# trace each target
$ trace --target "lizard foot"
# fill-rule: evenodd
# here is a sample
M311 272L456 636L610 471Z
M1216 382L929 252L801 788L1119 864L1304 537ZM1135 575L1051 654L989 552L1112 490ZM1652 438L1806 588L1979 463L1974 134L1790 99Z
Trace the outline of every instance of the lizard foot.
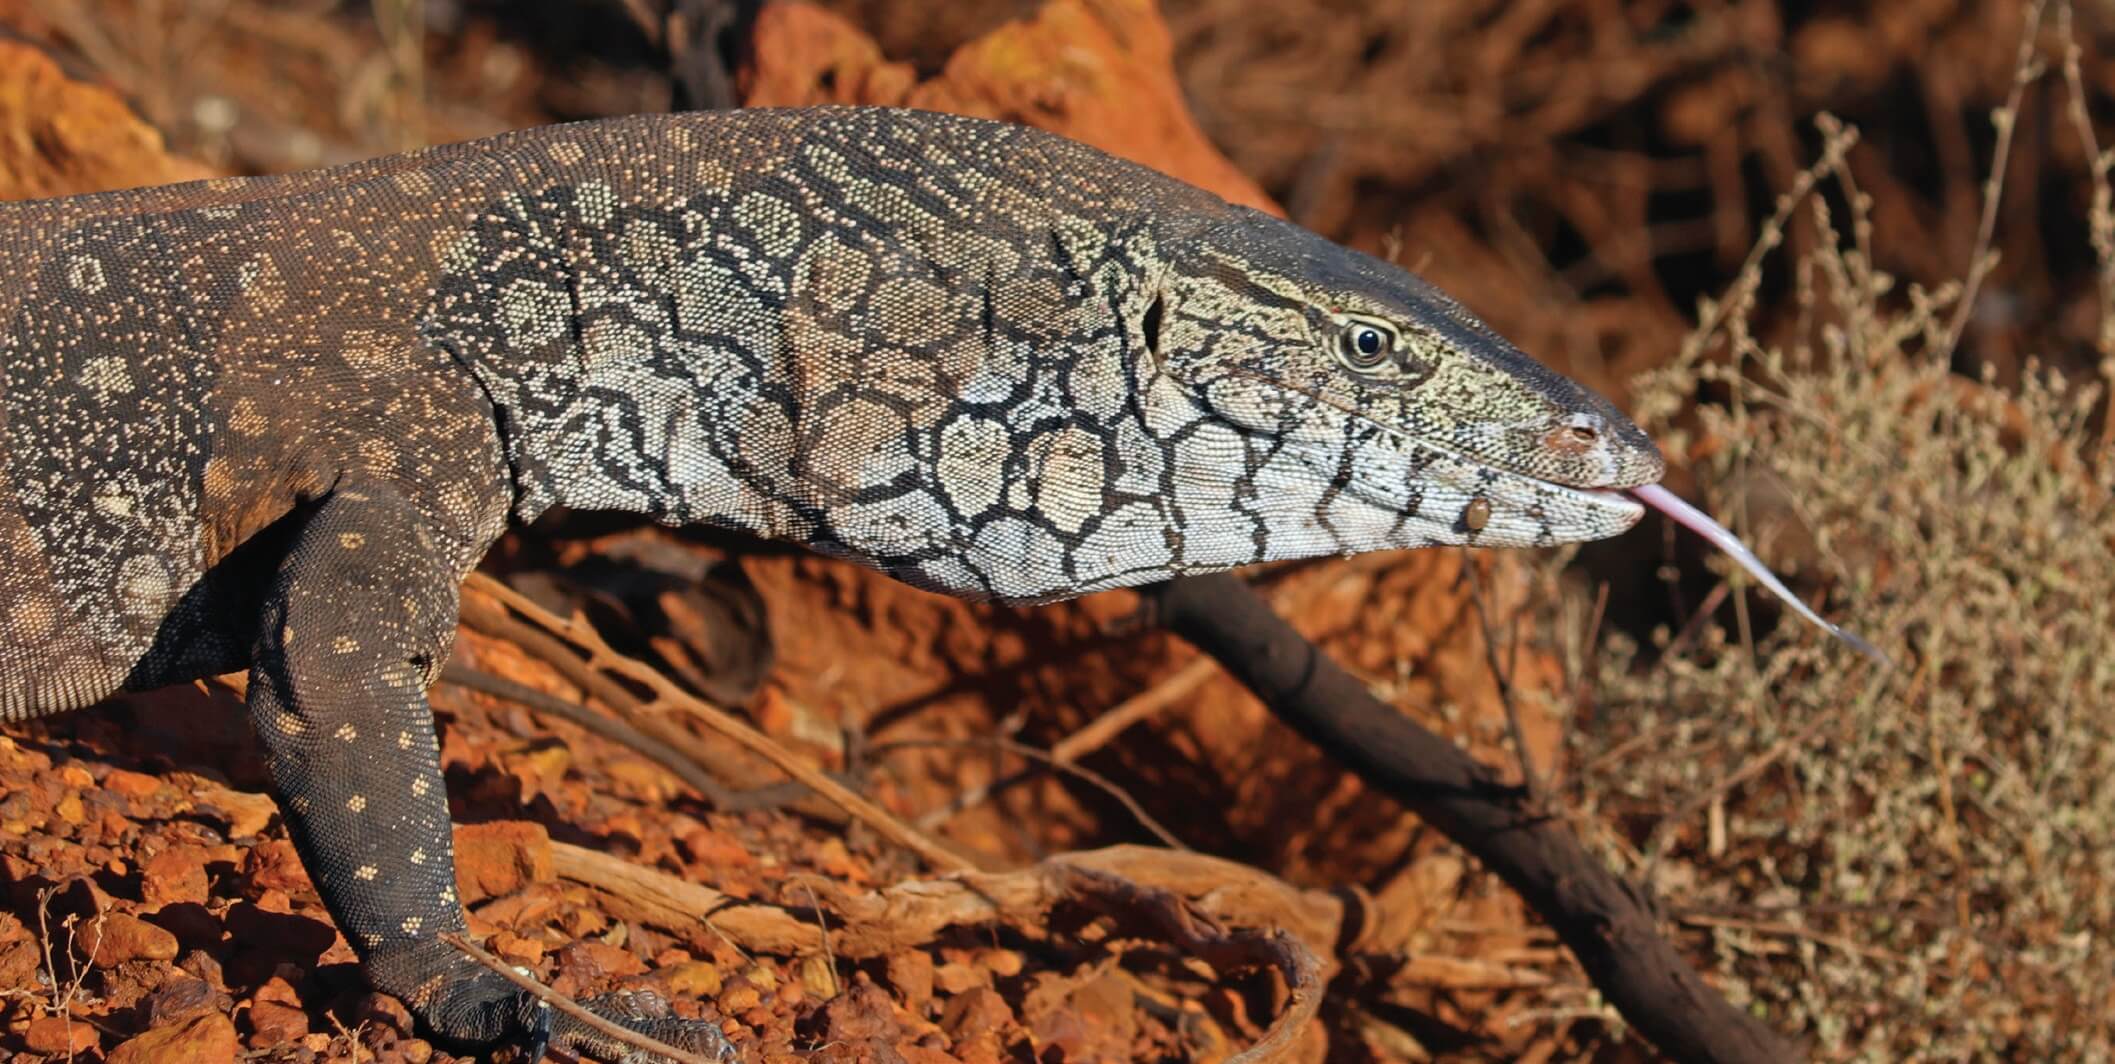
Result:
M621 1064L673 1064L666 1056L642 1052L586 1022L553 1008L431 936L373 951L367 959L368 974L377 987L404 998L434 1037L446 1045L475 1051L510 1046L516 1063L541 1061L547 1049L574 1058ZM617 1026L645 1035L694 1056L723 1064L740 1058L715 1021L689 1020L676 1015L666 999L650 989L611 992L579 1002L587 1011Z
M581 1001L581 1005L600 1017L684 1051L715 1061L737 1061L740 1056L714 1021L686 1019L675 1015L667 1000L652 990L623 990ZM533 1062L542 1059L545 1050L554 1046L568 1053L619 1064L670 1064L669 1058L634 1047L570 1015L551 1008L525 994L523 1008L533 1012L520 1043L523 1051L520 1059Z

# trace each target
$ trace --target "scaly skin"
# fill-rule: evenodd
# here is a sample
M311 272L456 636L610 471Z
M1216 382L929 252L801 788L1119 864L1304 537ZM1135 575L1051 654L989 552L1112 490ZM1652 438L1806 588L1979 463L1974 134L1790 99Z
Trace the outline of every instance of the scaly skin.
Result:
M1030 603L1274 559L1448 543L1544 545L1611 536L1635 523L1641 508L1610 491L1657 480L1662 462L1649 441L1608 403L1530 361L1438 291L1399 270L1161 175L1044 133L936 114L870 108L641 117L532 131L310 174L204 183L0 207L6 350L0 353L0 717L23 717L243 667L287 822L322 895L378 987L402 997L446 1040L597 1043L437 941L462 926L427 688L451 649L458 583L506 526L555 506L623 510L803 543L947 594ZM604 1003L610 1014L718 1054L717 1029L658 1016L637 1001Z

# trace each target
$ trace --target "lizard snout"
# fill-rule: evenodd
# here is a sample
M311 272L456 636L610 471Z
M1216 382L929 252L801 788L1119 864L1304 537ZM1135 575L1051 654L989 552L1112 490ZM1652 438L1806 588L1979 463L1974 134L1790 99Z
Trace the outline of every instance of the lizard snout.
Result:
M1590 413L1575 413L1558 419L1558 424L1543 435L1542 446L1558 454L1571 457L1585 455L1599 445L1603 435L1602 419Z
M1665 474L1665 460L1649 437L1627 418L1610 406L1607 410L1578 410L1552 415L1537 441L1547 463L1565 471L1558 481L1580 488L1622 490L1659 481Z

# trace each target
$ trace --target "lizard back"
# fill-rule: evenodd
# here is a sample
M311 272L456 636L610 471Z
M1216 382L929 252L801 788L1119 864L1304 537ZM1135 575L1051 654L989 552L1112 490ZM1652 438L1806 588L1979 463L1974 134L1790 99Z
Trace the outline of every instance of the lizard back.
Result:
M1127 388L1118 368L1149 253L1151 209L1180 200L1191 214L1228 209L1213 196L1074 144L1019 127L933 114L908 123L868 108L634 117L541 129L297 175L202 182L0 206L0 370L0 718L76 707L112 693L242 667L252 633L236 622L268 556L228 563L235 549L356 469L415 486L466 571L510 510L525 521L554 504L628 509L673 522L705 521L860 556L918 582L1000 597L1034 597L1040 589L960 567L965 554L1011 559L1094 518L1101 499L1079 499L1046 530L1021 518L1037 501L998 498L1042 464L1096 462ZM1062 559L1037 585L1066 578Z

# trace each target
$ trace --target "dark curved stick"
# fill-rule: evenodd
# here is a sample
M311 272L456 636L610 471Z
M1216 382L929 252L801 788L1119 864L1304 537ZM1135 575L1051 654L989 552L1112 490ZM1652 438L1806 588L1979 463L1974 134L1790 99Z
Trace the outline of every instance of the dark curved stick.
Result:
M1223 574L1188 578L1143 589L1161 624L1213 657L1282 719L1373 788L1400 801L1503 878L1562 937L1600 992L1630 1024L1668 1056L1682 1061L1769 1062L1800 1059L1801 1054L1783 1038L1712 990L1659 932L1658 923L1644 894L1591 857L1558 820L1536 814L1519 788L1505 783L1454 745L1374 698L1366 688L1277 615L1240 578Z

